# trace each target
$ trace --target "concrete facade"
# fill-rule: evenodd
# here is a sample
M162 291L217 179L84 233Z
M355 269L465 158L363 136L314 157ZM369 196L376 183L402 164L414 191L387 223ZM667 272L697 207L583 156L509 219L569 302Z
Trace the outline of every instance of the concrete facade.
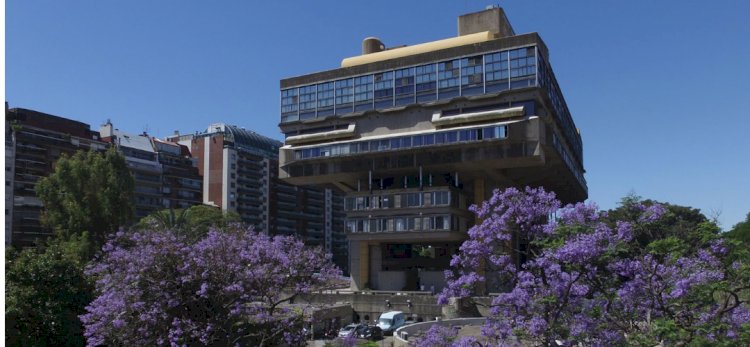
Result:
M583 165L582 142L551 69L546 46L537 33L515 35L502 10L492 8L459 17L459 37L472 34L470 45L461 40L443 40L434 45L424 44L412 49L398 48L372 53L373 59L344 60L345 67L281 80L281 129L287 137L279 155L279 176L288 183L320 186L344 191L352 289L439 290L445 284L440 275L476 220L467 208L490 197L494 188L540 186L555 192L563 202L585 201L587 194ZM503 284L491 282L482 292L498 290ZM523 247L523 242L515 240L508 246Z

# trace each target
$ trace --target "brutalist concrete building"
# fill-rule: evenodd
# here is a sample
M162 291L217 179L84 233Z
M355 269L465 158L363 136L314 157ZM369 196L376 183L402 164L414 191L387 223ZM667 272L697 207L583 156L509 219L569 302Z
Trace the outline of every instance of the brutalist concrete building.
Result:
M280 177L289 183L333 187L345 193L346 228L349 242L349 260L353 289L410 290L440 290L444 285L443 272L475 221L467 206L488 199L494 188L532 186L542 186L555 192L565 202L583 201L587 196L581 139L551 68L548 48L537 33L515 34L502 9L492 8L458 17L458 37L389 49L375 37L363 41L362 55L344 59L340 68L281 80L281 129L285 136L285 144L280 150ZM523 247L523 240L515 240L516 247Z

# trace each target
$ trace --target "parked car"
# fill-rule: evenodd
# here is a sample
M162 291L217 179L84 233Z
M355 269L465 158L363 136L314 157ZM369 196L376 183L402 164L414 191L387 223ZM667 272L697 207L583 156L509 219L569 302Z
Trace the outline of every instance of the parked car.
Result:
M383 333L382 329L376 326L366 326L361 330L359 331L358 336L361 339L375 340L379 340L383 338Z
M360 324L350 324L340 329L338 335L340 337L348 337L354 335L356 336L358 333L364 326Z
M390 335L397 329L404 325L405 321L405 314L400 311L390 311L384 313L379 317L377 325L385 334Z

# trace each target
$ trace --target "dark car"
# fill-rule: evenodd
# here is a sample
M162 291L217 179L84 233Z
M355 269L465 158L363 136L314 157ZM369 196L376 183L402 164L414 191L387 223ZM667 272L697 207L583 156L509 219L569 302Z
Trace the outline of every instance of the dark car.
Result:
M376 326L368 326L358 332L358 337L361 339L375 340L379 340L383 338L383 333L382 329Z
M358 336L360 331L362 331L365 327L364 325L358 324L350 324L346 326L342 328L341 328L338 334L338 337L341 337Z

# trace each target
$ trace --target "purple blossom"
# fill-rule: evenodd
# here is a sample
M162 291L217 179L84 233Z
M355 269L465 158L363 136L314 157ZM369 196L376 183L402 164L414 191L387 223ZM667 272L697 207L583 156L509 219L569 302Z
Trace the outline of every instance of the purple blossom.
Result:
M640 243L647 228L659 227L658 221L668 212L664 205L635 203L627 206L628 212L624 220L612 220L612 214L597 211L596 205L579 203L561 208L554 195L539 189L527 188L523 191L510 187L503 191L495 191L491 199L471 208L481 222L469 230L469 238L451 262L452 270L446 272L447 288L439 295L439 303L444 304L452 297L474 296L477 285L485 280L477 270L484 265L484 272L495 271L500 278L507 278L510 289L492 298L488 318L482 329L483 338L495 345L511 345L526 341L542 345L552 345L559 341L564 345L578 345L607 346L628 344L639 339L672 344L678 341L668 341L669 336L690 336L686 333L666 334L653 325L656 319L670 321L685 331L701 331L717 340L739 338L739 331L747 331L750 314L747 303L734 301L735 288L747 288L749 282L746 260L724 261L733 253L731 245L709 234L702 240L683 241L708 245L685 254L650 254ZM443 329L433 328L418 342L428 346L449 346L456 336ZM508 240L527 240L532 252L524 254L529 260L523 264L515 264L507 246ZM705 239L715 238L706 244Z
M288 309L282 305L291 296L308 292L325 285L341 273L319 249L307 249L299 240L289 237L270 237L247 230L210 230L206 236L194 243L189 243L185 237L166 231L150 231L134 233L119 232L107 243L100 258L87 269L87 274L96 278L98 296L87 308L87 313L80 317L86 329L85 334L89 345L169 345L173 346L194 345L254 345L264 337L276 336L287 341L298 341L301 329L302 313ZM266 344L275 344L271 338Z

